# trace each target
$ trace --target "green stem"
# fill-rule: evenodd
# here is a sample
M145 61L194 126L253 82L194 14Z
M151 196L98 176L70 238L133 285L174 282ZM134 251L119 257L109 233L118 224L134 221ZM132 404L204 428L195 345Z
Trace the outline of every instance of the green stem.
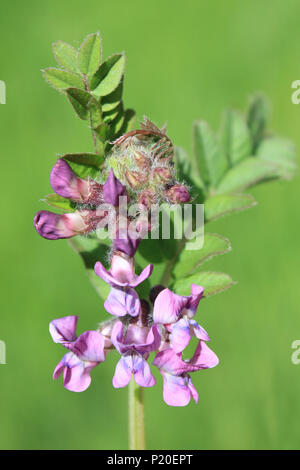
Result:
M130 450L145 450L145 436L144 413L144 389L136 384L133 377L129 385L128 417L129 427L129 446Z

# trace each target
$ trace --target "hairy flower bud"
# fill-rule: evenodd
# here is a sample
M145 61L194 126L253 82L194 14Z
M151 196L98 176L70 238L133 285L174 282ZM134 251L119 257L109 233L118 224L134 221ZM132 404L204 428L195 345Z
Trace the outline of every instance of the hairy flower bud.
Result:
M127 170L125 173L126 179L129 184L132 187L130 188L136 189L140 188L146 183L147 179L147 177L141 173L137 171L131 170Z
M169 183L172 179L173 176L172 173L171 169L167 167L158 167L154 169L152 173L152 180L157 184L165 184Z
M134 161L135 163L140 169L145 170L149 170L151 165L151 161L149 157L146 154L139 151L135 150L134 157Z
M155 191L150 189L148 189L143 191L138 195L138 199L137 202L142 205L149 209L151 208L152 204L155 204L157 199L157 196Z
M183 185L176 184L166 191L166 196L168 200L172 203L176 204L177 203L185 203L190 201L190 196L187 188Z

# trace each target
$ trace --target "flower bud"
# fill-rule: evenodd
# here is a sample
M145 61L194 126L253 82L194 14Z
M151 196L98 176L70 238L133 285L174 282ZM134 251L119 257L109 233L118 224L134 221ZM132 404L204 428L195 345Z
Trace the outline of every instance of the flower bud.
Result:
M121 196L125 196L126 194L126 189L121 183L115 176L113 170L111 169L108 177L103 187L103 197L105 202L110 204L116 207L119 203L119 197Z
M50 177L50 183L54 191L59 195L66 198L71 199L80 203L97 205L103 202L102 191L102 185L93 180L85 180L78 177L73 171L67 162L61 158L58 159L51 172Z
M34 225L38 233L44 238L51 240L66 238L70 238L78 234L86 232L88 230L88 226L85 223L83 218L79 212L76 212L68 214L59 214L53 213L49 211L39 211L34 218Z
M149 189L141 192L138 196L138 203L144 206L148 209L150 209L153 203L154 205L156 201L156 195L155 191Z
M134 159L135 163L140 169L147 170L150 168L151 164L151 162L148 156L145 154L136 150L134 154Z
M189 201L190 201L190 196L187 188L183 185L176 184L166 191L166 196L168 200L172 203L176 204L177 203L185 203Z
M172 173L169 167L158 167L154 169L152 173L152 177L153 181L157 184L167 184L172 178Z
M137 171L131 170L127 170L125 173L126 179L129 184L132 187L130 188L136 189L141 188L147 181L147 177L141 173Z

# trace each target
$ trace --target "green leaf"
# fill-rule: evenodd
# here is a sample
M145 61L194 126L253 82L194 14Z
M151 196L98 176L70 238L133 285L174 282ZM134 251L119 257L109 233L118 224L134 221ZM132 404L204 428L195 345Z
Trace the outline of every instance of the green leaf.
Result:
M250 131L252 142L252 153L255 154L258 146L264 134L266 126L268 115L268 105L266 100L264 96L260 95L256 95L251 100L247 115L247 124Z
M56 89L60 91L65 90L72 87L84 89L84 84L82 80L79 76L65 70L57 69L58 68L49 67L42 71L44 77L47 82Z
M70 88L65 91L76 113L81 119L86 120L89 118L91 119L91 127L94 128L98 127L102 121L102 117L100 105L94 97L87 91L76 88Z
M260 182L276 177L276 167L267 161L253 157L250 157L228 171L218 187L216 193L219 194L230 192L237 192L252 186Z
M209 222L218 218L222 217L231 213L248 209L256 205L256 202L252 196L253 195L241 194L227 194L223 195L215 195L208 198L205 202L204 206L205 222Z
M119 105L122 98L123 86L123 80L121 80L121 81L117 88L111 93L109 95L105 96L101 99L101 103L102 111L104 112L108 112L114 109Z
M76 209L76 204L70 200L54 193L46 196L42 201L51 206L55 207L62 210L64 212L74 212Z
M230 276L224 273L214 272L199 272L194 274L183 279L179 279L174 282L171 287L173 291L180 295L190 295L190 287L192 283L203 286L204 288L204 297L207 297L223 291L231 287L234 283Z
M227 166L226 156L221 150L217 141L212 131L207 123L203 121L196 121L193 126L193 146L196 164L199 175L206 189L207 189L211 186L216 187L221 178L226 170Z
M75 88L68 88L66 91L67 96L73 107L76 113L80 119L84 120L88 119L89 113L88 105L92 97L87 91L81 89Z
M56 59L59 64L66 69L72 72L77 72L77 50L71 45L67 43L60 40L53 44L53 51Z
M229 166L233 166L250 156L252 148L251 145L250 133L246 124L242 116L237 112L229 109L225 113L223 119L223 124L221 132L220 141L228 161Z
M84 74L90 76L94 74L98 69L100 65L101 61L101 39L99 33L95 33L87 36L84 40L79 49L78 54L78 69Z
M292 178L295 172L297 167L296 162L296 157L295 146L290 140L276 137L266 138L262 141L257 150L257 157L265 161L269 162L275 166L277 171L278 176L282 178L288 179Z
M176 264L173 270L173 276L176 278L183 278L191 274L204 262L208 260L217 255L225 254L231 250L231 248L229 240L217 234L205 233L204 238L204 244L203 248L198 251L184 249L180 254L178 259L176 260Z
M108 295L110 290L110 286L106 283L99 277L95 274L94 269L95 263L100 260L106 268L109 268L107 261L110 248L108 239L103 240L99 240L92 236L85 237L77 236L69 240L69 243L76 253L80 255L85 266L88 277L99 296L104 300L106 299Z
M117 106L117 107L109 111L105 112L103 112L103 122L109 123L114 120L118 115L119 117L120 112L123 112L123 107L121 103Z
M83 178L91 177L93 179L97 179L99 176L100 169L104 161L104 157L97 154L91 153L79 153L75 154L66 154L59 157L62 158L69 163L74 172L80 177Z
M124 54L115 54L102 63L98 70L95 74L91 81L91 89L96 97L105 96L110 94L117 88L120 83L124 73L125 65L125 58Z

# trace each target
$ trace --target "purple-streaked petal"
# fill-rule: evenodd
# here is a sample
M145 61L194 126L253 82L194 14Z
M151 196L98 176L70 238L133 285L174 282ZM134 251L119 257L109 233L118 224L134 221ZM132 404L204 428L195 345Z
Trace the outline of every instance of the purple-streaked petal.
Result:
M199 341L198 345L194 354L191 360L187 364L187 371L192 372L197 370L211 368L216 366L219 362L217 355L208 347L204 341Z
M77 176L66 161L60 158L58 159L51 172L50 177L50 183L54 191L59 195L63 197L71 199L79 202L83 202L87 197L89 193L89 186L88 182L77 177Z
M186 371L186 363L182 359L181 354L176 354L172 348L167 348L157 354L154 359L153 364L160 369L160 371L166 372L173 375L180 375Z
M114 388L121 388L127 386L131 380L133 367L132 366L132 358L129 354L128 356L122 356L118 363L116 367L114 376L112 381Z
M123 316L128 314L134 317L140 313L140 301L137 293L133 289L128 287L122 288L116 288L112 287L110 292L104 304L105 309L111 314L117 316Z
M143 387L151 387L155 385L156 381L153 375L152 375L150 367L146 360L140 356L136 355L133 355L133 364L134 378L137 384Z
M76 212L68 214L58 214L43 210L37 213L34 218L34 225L38 233L44 238L51 240L61 239L66 238L70 238L78 234L86 232L88 228L84 222L83 218L78 211Z
M151 276L153 270L153 266L154 265L150 264L141 272L141 274L137 276L136 275L134 280L130 282L130 286L133 287L135 287L140 284L149 277Z
M55 343L59 343L70 342L75 341L76 337L76 328L77 324L78 316L67 316L62 318L56 319L50 322L49 329L52 338Z
M158 349L161 341L161 337L160 332L157 326L158 325L153 325L149 331L145 343L136 346L137 351L143 354L148 353L149 353Z
M185 317L174 323L172 324L171 331L170 339L172 347L174 351L174 352L179 353L183 351L187 346L189 343L191 337L190 330L189 320Z
M189 296L187 304L185 308L185 313L189 316L187 317L192 318L195 314L197 310L198 306L199 303L203 295L204 289L203 287L195 284L191 284L191 295Z
M125 236L120 236L119 232L117 232L116 236L113 242L113 247L115 251L120 251L126 254L132 258L135 254L138 248L141 238L135 238L131 237L127 232Z
M57 365L54 370L53 375L53 379L56 380L57 380L63 371L65 366L64 357ZM67 354L71 354L73 353L69 353Z
M190 376L187 376L187 385L191 393L191 395L195 402L198 403L198 393L196 389L193 384L191 379Z
M64 370L64 384L65 388L71 391L77 392L81 392L87 389L91 382L90 373L91 369L97 364L87 366L76 356L72 352L68 352L63 358L57 366L52 377L56 380Z
M111 340L114 345L118 351L122 354L131 351L136 351L142 354L146 354L157 349L158 349L161 339L159 330L157 326L155 325L150 328L130 324L127 329L125 337L124 336L124 328L123 323L119 321L114 325L111 336Z
M188 300L188 297L182 296L177 295L168 289L164 289L157 297L154 303L153 318L155 323L165 324L174 323L178 318L182 310L185 306Z
M125 290L126 307L127 313L133 317L135 317L139 315L141 307L140 300L138 295L136 291L130 287L126 287Z
M112 287L108 296L105 302L104 303L104 307L109 314L120 317L125 315L127 314L126 299L125 292L121 289L123 288L114 288Z
M125 257L117 255L113 255L111 262L110 272L113 277L119 285L130 285L131 281L133 280L135 276L133 263L133 259L128 259Z
M77 339L69 348L79 359L83 361L94 362L102 362L105 360L104 345L104 337L99 332L95 331L86 331L77 338Z
M103 193L104 201L116 207L119 203L119 197L123 195L126 195L126 189L121 183L115 176L113 170L111 169L108 177L103 187Z
M191 396L191 392L189 388L186 384L186 379L183 377L179 377L166 373L162 373L164 382L163 389L163 397L165 402L170 406L186 406L190 401Z
M98 261L95 265L94 270L96 274L97 275L103 279L104 281L112 286L125 286L129 283L120 281L113 276L115 275L111 274L111 272L106 270L102 263Z
M191 334L201 340L206 341L210 341L210 338L208 334L205 329L198 324L195 320L191 319L192 320L189 320Z

